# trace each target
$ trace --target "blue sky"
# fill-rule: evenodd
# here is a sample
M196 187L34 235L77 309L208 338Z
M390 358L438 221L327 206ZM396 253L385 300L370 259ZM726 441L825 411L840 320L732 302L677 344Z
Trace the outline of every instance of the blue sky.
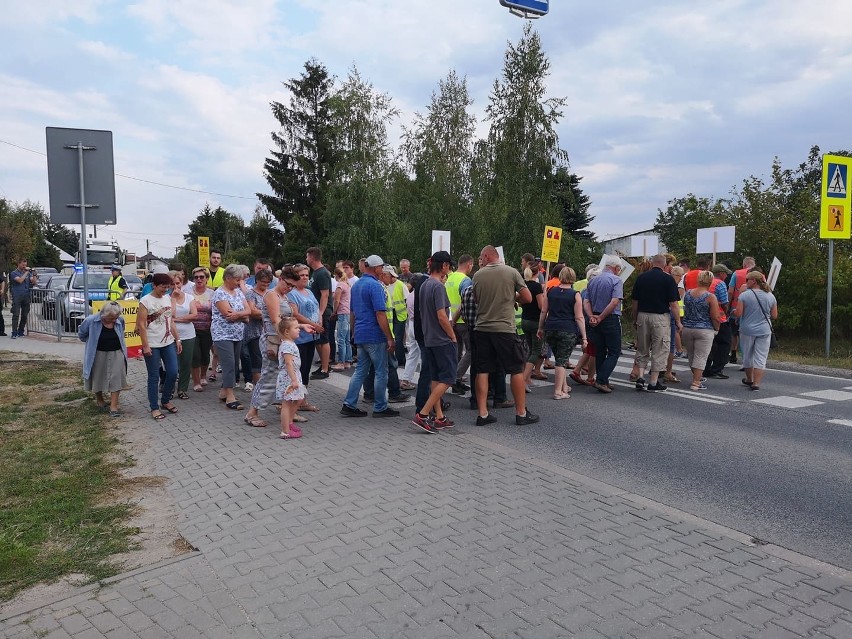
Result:
M491 85L501 71L506 41L519 39L524 21L510 15L496 0L245 0L141 0L137 2L41 0L27 3L7 3L0 29L0 141L43 152L45 126L113 130L117 173L185 188L246 197L232 198L172 189L116 177L118 224L98 232L131 250L144 251L146 238L155 253L169 255L206 201L250 218L255 206L254 193L268 191L261 172L275 124L268 103L288 100L282 82L299 74L306 59L315 57L341 78L354 63L375 88L390 95L402 115L389 129L392 143L415 112L424 110L437 83L451 68L468 78L476 115L482 119ZM722 197L749 175L767 176L775 155L790 169L804 160L812 144L827 151L850 147L852 47L844 25L852 24L852 3L841 0L718 0L707 4L677 0L589 2L556 0L549 15L535 22L552 65L548 92L568 99L558 134L592 204L593 230L602 238L648 229L669 199L690 193ZM45 157L0 142L0 195L11 200L49 202Z

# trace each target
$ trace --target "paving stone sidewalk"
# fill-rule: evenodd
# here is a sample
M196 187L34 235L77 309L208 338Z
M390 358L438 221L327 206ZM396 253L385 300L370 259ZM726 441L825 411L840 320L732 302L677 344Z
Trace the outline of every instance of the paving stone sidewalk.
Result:
M200 552L81 589L71 597L0 621L1 637L180 637L414 637L718 637L852 637L852 580L847 572L748 543L743 536L646 501L478 438L475 427L464 425L436 436L421 434L403 419L339 419L340 391L325 383L311 383L311 399L324 410L310 415L301 440L279 441L277 427L251 429L207 391L178 404L181 412L158 424L147 417L142 364L130 362L135 390L128 393L124 405L137 427L150 431L160 467L182 512L180 531Z

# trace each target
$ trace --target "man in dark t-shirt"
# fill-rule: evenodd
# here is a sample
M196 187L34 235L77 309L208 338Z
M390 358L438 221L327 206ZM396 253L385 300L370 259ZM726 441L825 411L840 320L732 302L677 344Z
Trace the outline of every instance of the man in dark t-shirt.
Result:
M331 321L333 307L331 293L332 286L330 273L322 262L322 253L319 247L310 247L306 253L306 262L313 272L309 287L319 303L319 312L324 330L318 334L317 348L320 358L320 367L311 374L311 379L325 379L329 377L329 367L331 351L330 343L333 339Z

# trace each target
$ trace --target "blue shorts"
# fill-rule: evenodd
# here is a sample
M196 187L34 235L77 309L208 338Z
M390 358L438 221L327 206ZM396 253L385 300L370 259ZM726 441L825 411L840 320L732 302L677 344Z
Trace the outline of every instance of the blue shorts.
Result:
M457 361L457 345L453 343L432 347L426 346L424 355L428 358L428 363L431 376L431 381L452 385L456 383Z

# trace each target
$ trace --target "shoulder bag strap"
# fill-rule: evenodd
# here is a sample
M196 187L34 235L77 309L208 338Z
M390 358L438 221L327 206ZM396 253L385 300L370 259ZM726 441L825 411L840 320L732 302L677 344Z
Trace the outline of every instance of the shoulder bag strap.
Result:
M765 318L770 327L771 332L773 330L771 321L768 315L760 302L759 298L756 293L752 288L751 291L755 297L757 304Z

